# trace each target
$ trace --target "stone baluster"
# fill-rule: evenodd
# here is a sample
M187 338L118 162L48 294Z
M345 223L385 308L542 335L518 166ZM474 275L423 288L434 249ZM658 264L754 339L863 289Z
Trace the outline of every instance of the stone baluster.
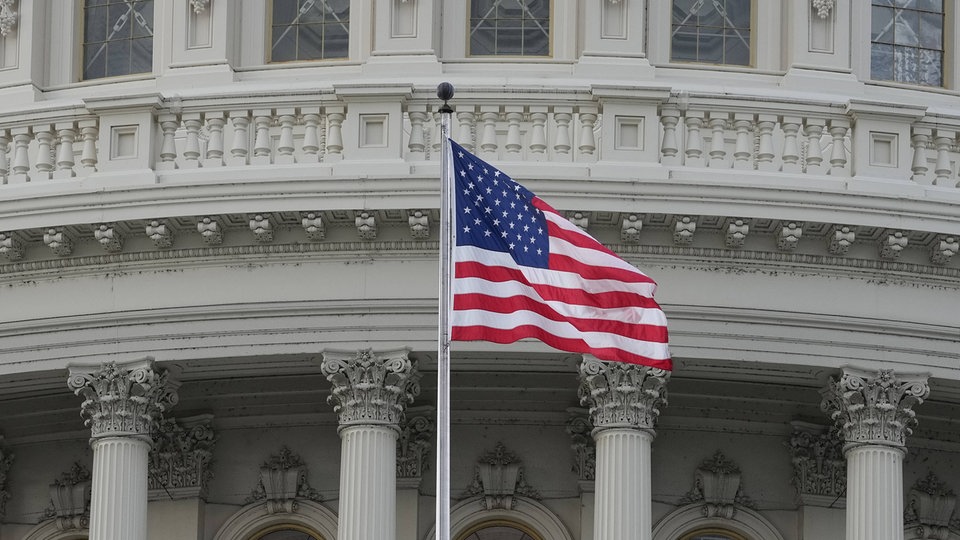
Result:
M843 119L832 119L829 125L829 132L832 138L830 161L830 169L829 174L837 176L847 176L846 167L848 159L845 144L845 139L850 126L849 120Z
M666 404L666 387L669 371L624 363L604 362L591 357L584 357L579 366L579 394L582 405L587 406L594 427L593 436L596 442L595 459L595 505L593 538L608 540L650 540L652 536L651 469L651 444L655 434L653 429L661 408Z
M342 124L345 118L345 110L343 106L326 107L327 130L326 145L326 150L324 157L324 161L340 161L343 157L342 152L343 148L342 129Z
M408 111L408 115L410 123L410 135L408 143L409 160L414 161L421 161L425 160L425 123L428 117L425 105L410 105Z
M712 131L709 154L710 157L709 166L722 168L727 167L726 158L726 149L725 132L729 117L728 113L710 112L708 123Z
M180 121L178 116L174 114L162 114L158 118L162 133L162 137L161 148L159 153L160 161L157 165L157 170L169 170L177 168L176 160L177 156L177 152L175 138L176 131L180 125Z
M500 118L499 106L480 106L480 119L482 123L482 128L480 140L480 149L482 157L489 159L496 159L498 147L497 134L497 123Z
M247 165L249 138L248 132L249 120L248 111L241 110L239 111L231 111L228 113L233 129L233 134L230 151L230 155L226 160L227 164L233 166L238 166Z
M579 156L581 161L595 161L596 141L594 131L595 125L598 115L597 109L592 107L580 107L579 113L580 133L578 144Z
M270 128L273 123L273 115L269 108L264 110L254 110L253 114L255 134L253 153L251 160L251 164L263 165L270 164L272 152L270 141Z
M304 134L302 146L303 157L302 160L306 163L315 163L319 161L320 141L319 136L320 112L319 107L305 107L301 109L302 120L304 124Z
M878 373L849 368L844 368L839 378L830 380L828 387L821 392L823 396L821 408L830 415L840 429L845 442L844 451L847 463L846 512L846 540L903 540L903 459L906 454L905 441L916 421L913 407L923 402L930 393L926 375L895 375L892 370L881 369Z
M36 172L32 180L43 179L50 179L54 170L54 154L53 150L54 136L54 126L47 124L32 127L37 148L37 156L34 167Z
M223 166L224 162L223 158L224 154L224 140L223 133L225 122L225 116L223 112L203 113L208 135L207 147L203 164L204 167L216 167Z
M524 115L522 106L507 106L505 109L505 116L508 124L505 148L507 155L515 158L521 153L522 147L521 132L520 125Z
M72 122L62 122L55 125L58 141L56 165L58 170L53 173L54 177L59 179L75 177L74 167L75 165L74 144L77 138L77 130L76 125Z
M295 163L293 129L296 122L295 109L278 109L277 112L280 129L280 134L276 150L277 152L274 162L278 164L290 164Z
M758 115L757 127L759 132L758 139L758 147L756 161L756 166L758 170L767 171L772 171L777 169L774 159L776 156L773 141L773 131L777 122L778 116L765 114Z
M934 139L937 155L935 172L936 176L933 185L954 187L956 183L951 180L952 172L951 162L949 153L954 143L956 136L956 132L951 130L942 130L938 129L935 133L935 139Z
M569 159L571 147L570 126L573 111L572 107L559 107L554 107L554 123L556 128L553 148L554 152L558 157L558 159Z
M546 106L530 106L531 133L530 150L531 158L535 161L543 161L545 158L545 153L547 148L546 127L546 122L548 115Z
M433 112L432 115L433 118L431 136L431 155L433 159L438 160L440 155L443 136L442 125L442 114L438 112Z
M147 540L148 457L154 425L161 415L175 404L177 383L149 359L120 365L112 363L99 366L69 366L68 388L84 398L80 412L91 431L90 444L93 450L93 462L89 537L98 540Z
M396 536L396 474L397 468L396 447L405 408L419 392L419 372L409 358L407 350L380 352L365 350L353 354L324 352L321 370L333 386L329 400L338 416L341 441L340 499L338 540L394 540Z
M700 167L704 166L701 129L703 125L704 117L704 113L700 111L688 111L684 120L687 132L685 150L685 158L684 162L686 166Z
M201 113L183 113L182 118L186 133L183 152L183 160L181 164L182 168L196 168L200 166L200 158L201 154L200 141L200 133L202 126Z
M798 135L802 122L802 118L784 116L781 121L781 126L784 138L782 156L781 172L797 173L801 172L800 155L798 139Z
M13 172L12 176L8 179L8 183L21 183L30 181L30 162L28 152L29 145L32 138L32 130L28 127L18 127L11 130L13 137L14 144L12 170Z
M95 171L98 163L97 150L97 141L99 134L98 123L96 119L86 119L78 122L82 141L81 159L80 160L84 172L91 172Z
M821 119L814 119L808 118L806 121L804 131L807 141L805 165L805 169L807 173L818 174L822 173L822 167L823 157L820 142L825 125L825 121Z
M680 112L678 109L666 108L661 111L661 117L660 119L663 131L660 152L661 150L661 163L665 165L680 165L679 148L677 132L677 128L680 118Z
M9 146L11 139L8 130L0 130L0 183L6 183L9 170L8 156Z
M753 141L754 117L753 113L735 113L733 125L736 132L734 155L734 169L743 170L752 169Z
M931 128L918 127L914 127L911 139L913 151L913 156L911 168L912 172L911 178L915 183L926 185L932 184L932 179L928 177L929 166L927 159L927 147L930 143L933 132Z
M456 109L456 116L459 128L457 138L458 143L470 152L474 152L474 137L473 133L475 118L475 108L472 106L458 106Z

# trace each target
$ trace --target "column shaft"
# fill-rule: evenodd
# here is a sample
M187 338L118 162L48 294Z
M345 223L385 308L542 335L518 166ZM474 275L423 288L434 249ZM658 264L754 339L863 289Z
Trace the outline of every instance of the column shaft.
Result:
M903 511L902 462L905 452L899 448L883 445L864 445L851 448L846 452L848 469L847 474L847 483L846 540L903 540Z
M93 454L92 491L89 540L147 540L147 487L149 442L139 437L104 437L92 441Z
M359 425L342 428L340 432L341 439L340 496L338 540L396 540L396 452L397 432L391 426Z
M596 434L596 465L594 538L606 540L650 540L652 528L651 517L651 445L653 438L651 432L630 428L614 428L603 430Z

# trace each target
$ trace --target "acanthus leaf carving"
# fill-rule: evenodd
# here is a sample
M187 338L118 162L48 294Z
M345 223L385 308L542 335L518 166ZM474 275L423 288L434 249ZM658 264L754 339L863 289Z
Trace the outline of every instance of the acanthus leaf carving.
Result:
M397 478L420 478L428 468L428 459L431 446L430 440L435 431L435 426L431 418L425 414L411 414L408 410L408 417L401 423L397 446Z
M524 476L524 471L521 461L512 453L508 451L502 443L497 443L496 448L480 457L476 466L473 480L466 490L466 496L482 496L480 505L487 510L502 509L511 510L516 508L518 502L514 495L519 495L540 501L541 497L538 491L528 484Z
M409 350L403 350L380 353L367 349L351 354L324 351L321 370L333 387L328 400L338 415L341 428L353 425L381 425L398 426L402 419L406 405L411 403L420 390L419 384L420 374L415 364L408 356Z
M581 481L594 481L596 477L596 443L592 435L594 427L586 411L582 409L567 409L571 413L568 420L566 430L571 438L571 447L574 452L574 463L572 469Z
M15 456L3 443L3 436L0 436L0 520L5 516L6 504L11 495L7 490L7 482L8 474L14 460Z
M822 396L821 409L829 413L843 435L846 445L875 444L904 448L906 437L912 433L911 427L917 423L913 407L922 403L930 393L926 375L896 376L891 369L882 369L875 373L851 368L844 368L840 378L831 378L827 388L821 391Z
M667 398L666 385L670 372L661 369L624 363L602 361L590 356L585 356L579 364L580 381L579 394L581 404L588 407L593 425L598 429L617 427L627 427L652 430L662 407L666 405Z
M75 394L84 398L80 408L85 425L91 428L91 438L118 436L135 436L149 439L156 423L164 412L170 409L178 400L176 391L180 383L168 376L168 372L155 367L152 357L131 363L119 364L112 362L96 366L71 366L67 384Z
M806 504L814 503L818 497L823 497L832 503L845 495L846 485L846 460L842 451L843 441L836 427L815 426L801 422L793 422L794 430L789 440L789 446L794 473L793 482L800 498Z
M214 445L217 439L212 428L212 415L203 415L184 419L166 418L159 422L152 435L153 445L150 452L148 465L149 471L148 483L151 499L164 498L174 499L205 496L207 486L213 475L211 465Z

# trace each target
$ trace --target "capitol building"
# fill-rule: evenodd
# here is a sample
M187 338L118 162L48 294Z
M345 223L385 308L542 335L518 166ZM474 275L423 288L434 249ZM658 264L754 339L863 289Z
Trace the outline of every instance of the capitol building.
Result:
M668 316L673 372L559 351L531 339L516 343L454 342L451 355L450 540L960 540L960 79L960 1L939 0L0 0L0 540L447 540L436 528L438 313L442 132L438 83L453 83L451 139L507 174L659 283L656 299Z

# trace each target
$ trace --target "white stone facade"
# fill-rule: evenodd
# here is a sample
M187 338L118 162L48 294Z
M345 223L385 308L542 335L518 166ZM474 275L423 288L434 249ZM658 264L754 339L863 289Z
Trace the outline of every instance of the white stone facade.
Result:
M471 0L350 0L346 59L271 63L272 0L155 0L150 16L152 70L83 81L84 16L93 1L1 0L0 5L0 540L144 539L272 540L285 529L325 539L433 539L435 413L440 152L437 83L454 83L452 137L520 182L659 282L658 299L669 319L675 370L668 376L635 368L600 381L591 361L528 340L511 346L455 342L452 357L452 528L456 540L495 540L491 526L511 527L537 540L691 539L702 533L751 540L960 538L955 490L960 488L960 86L960 6L948 0L942 14L942 87L871 79L871 5L853 0L751 2L748 66L671 61L673 5L667 0L551 0L548 56L471 56Z

